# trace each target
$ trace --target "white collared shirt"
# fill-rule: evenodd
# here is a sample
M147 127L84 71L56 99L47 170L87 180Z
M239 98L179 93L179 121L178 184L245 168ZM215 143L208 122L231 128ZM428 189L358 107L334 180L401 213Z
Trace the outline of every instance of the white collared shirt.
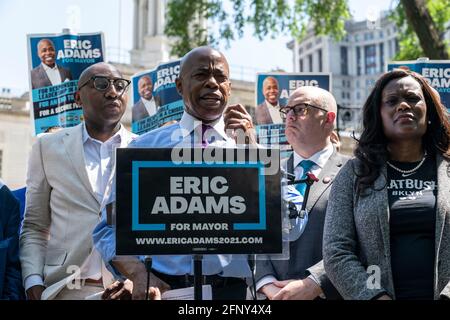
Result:
M282 119L279 111L280 109L279 103L276 104L278 105L273 106L271 103L266 100L265 101L266 105L268 109L273 123L276 124L283 123L283 121Z
M205 137L208 141L210 145L221 147L235 147L236 145L235 140L228 136L225 131L225 125L224 120L222 115L220 118L215 121L207 124L212 128L205 133ZM182 134L183 140L190 144L191 134L194 130L194 137L195 145L201 145L202 137L202 121L192 116L186 112L184 112L179 124Z
M303 175L303 168L299 166L299 163L304 160L311 160L316 164L312 166L310 172L318 177L321 171L330 157L333 153L334 149L333 145L330 142L325 148L317 152L310 157L306 159L301 156L294 151L293 153L294 157L293 162L294 172L296 180L300 179Z
M144 105L149 116L152 116L156 114L157 110L155 100L153 96L152 97L150 100L144 99L142 96L141 98Z
M43 68L45 71L52 85L57 85L62 83L62 81L60 73L56 63L55 62L55 66L52 68L47 65L43 63L42 64Z

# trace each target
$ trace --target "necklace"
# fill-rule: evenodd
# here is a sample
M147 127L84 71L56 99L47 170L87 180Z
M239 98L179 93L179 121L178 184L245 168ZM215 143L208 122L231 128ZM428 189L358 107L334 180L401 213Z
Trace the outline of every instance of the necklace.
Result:
M399 172L404 174L408 174L416 171L421 167L426 159L427 154L426 150L422 159L418 165L412 169L408 170L403 170L395 166L387 160L387 164L392 168Z

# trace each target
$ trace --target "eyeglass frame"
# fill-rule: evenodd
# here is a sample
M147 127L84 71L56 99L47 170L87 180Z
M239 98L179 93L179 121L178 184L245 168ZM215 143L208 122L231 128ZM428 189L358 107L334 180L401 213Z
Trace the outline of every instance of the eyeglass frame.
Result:
M285 106L280 108L279 111L282 114L287 115L291 110L293 111L295 116L296 116L300 115L295 112L295 107L301 105L303 105L307 108L304 108L305 110L304 114L301 115L306 115L307 113L308 108L314 108L322 111L326 113L330 112L329 111L323 108L315 106L311 104L301 102L303 103L299 103L293 106ZM288 109L287 111L285 110Z
M87 81L80 86L79 86L78 90L80 90L85 86L91 81L95 82L95 79L99 78L103 78L107 80L108 80L108 87L102 90L103 89L98 89L95 85L94 83L93 87L97 90L103 92L103 91L107 91L111 86L111 84L113 85L116 91L118 91L115 85L114 86L114 82L118 80L122 80L126 82L127 84L123 90L122 91L122 92L126 92L128 89L131 83L131 81L127 79L121 78L111 79L105 76L93 75L95 76L90 77Z

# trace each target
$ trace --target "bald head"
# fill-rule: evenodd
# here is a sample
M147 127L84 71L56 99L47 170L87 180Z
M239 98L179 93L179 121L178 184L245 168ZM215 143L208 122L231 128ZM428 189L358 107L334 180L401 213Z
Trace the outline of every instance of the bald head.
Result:
M278 81L273 77L269 76L270 77L265 78L263 82L263 94L265 98L269 103L273 105L278 105L279 89Z
M332 94L328 91L318 87L310 86L303 86L298 88L293 92L289 98L288 103L289 107L295 105L301 102L305 102L310 103L331 112L337 113L337 104L335 99ZM311 101L309 102L305 101L305 99Z
M138 89L139 95L143 98L147 100L151 100L152 97L153 83L151 79L148 75L144 75L146 76L141 77L138 82Z
M38 42L37 49L38 55L42 63L52 68L55 66L55 62L56 56L55 47L53 43L50 39L42 39Z
M122 77L122 73L113 65L108 63L103 62L99 62L86 68L81 74L78 83L78 89L85 83L94 76L96 75L100 76L104 76L109 74L112 73L116 74L120 77Z
M220 118L228 102L231 85L229 78L229 68L228 63L224 55L220 52L210 47L199 47L192 50L181 59L180 74L176 82L177 91L182 96L186 112L192 116L204 122L211 122Z
M285 131L287 140L298 154L305 158L308 158L317 152L324 149L326 146L331 144L330 137L335 127L337 105L333 96L327 91L318 87L308 86L297 88L291 95L288 102L288 106L292 108L286 115L286 127Z
M189 70L192 66L192 64L196 64L201 57L205 57L212 58L217 57L221 59L225 63L226 67L227 75L229 75L229 68L227 60L223 54L219 51L211 47L207 46L202 46L193 49L183 56L181 60L180 67L180 77L183 77L187 70Z

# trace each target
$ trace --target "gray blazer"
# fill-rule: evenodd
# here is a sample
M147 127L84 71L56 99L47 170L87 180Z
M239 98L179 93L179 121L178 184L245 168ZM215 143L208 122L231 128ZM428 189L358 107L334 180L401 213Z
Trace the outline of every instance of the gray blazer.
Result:
M45 71L41 63L39 66L31 70L32 89L35 89L48 86L51 86L52 84ZM61 78L61 81L64 82L67 80L72 80L72 76L70 70L62 67L58 65L58 70L60 74Z
M323 251L325 269L328 276L340 293L346 299L371 299L375 298L384 292L395 299L390 253L390 242L388 196L385 186L386 167L382 168L382 173L374 183L375 189L381 191L373 191L367 196L356 198L355 187L356 178L353 167L359 160L353 159L346 164L337 177L332 187L325 223ZM438 185L436 219L435 262L435 269L434 298L438 299L444 296L450 298L450 162L438 154L437 159L437 180ZM373 282L375 273L372 268L365 272L369 266L379 266L380 282Z
M317 279L327 299L334 299L339 298L339 294L328 279L323 268L322 255L322 243L323 229L330 188L335 176L348 159L348 157L334 152L320 173L319 178L319 182L312 185L308 201L306 208L309 213L309 219L303 234L295 241L290 243L290 260L258 260L256 263L256 281L260 280L264 277L270 275L274 276L277 280L298 279L302 279L311 274ZM283 166L289 173L293 173L293 154ZM328 182L325 178L331 178Z

